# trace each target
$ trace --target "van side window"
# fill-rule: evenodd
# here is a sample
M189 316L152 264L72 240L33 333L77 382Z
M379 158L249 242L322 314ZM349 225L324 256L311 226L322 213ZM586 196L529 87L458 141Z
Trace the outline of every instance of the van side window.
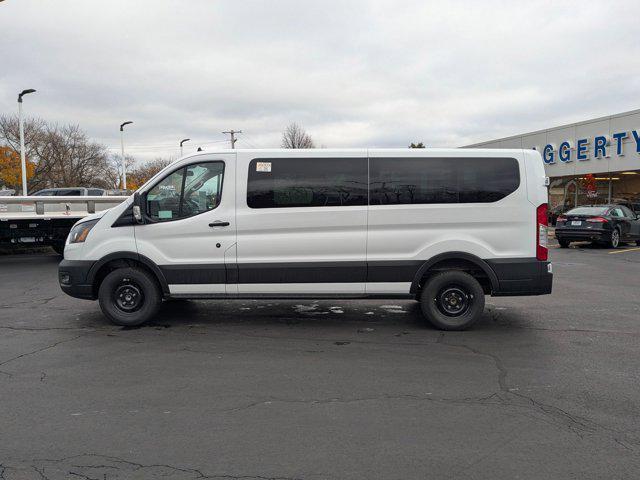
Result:
M204 162L197 164L189 165L171 173L150 189L147 195L147 215L152 219L159 222L175 220L190 217L216 208L220 202L224 171L224 162Z
M512 158L370 158L370 205L403 204L435 204L495 202L514 192L519 187L520 181L518 162Z
M249 165L247 199L247 203L250 208L324 207L329 206L360 206L367 205L367 158L261 158L252 160Z

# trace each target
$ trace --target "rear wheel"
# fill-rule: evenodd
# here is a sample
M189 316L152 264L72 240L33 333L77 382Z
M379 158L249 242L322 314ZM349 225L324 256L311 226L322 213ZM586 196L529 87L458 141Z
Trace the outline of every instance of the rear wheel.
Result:
M422 312L426 319L438 329L447 330L465 330L474 324L481 316L483 312L485 301L484 293L481 285L474 277L465 272L452 270L437 274L429 279L422 290L420 299Z
M124 326L134 326L139 325L151 319L156 313L161 303L162 298L159 287L151 274L139 268L126 267L117 269L108 274L100 285L98 299L103 313L113 323Z
M558 242L561 248L568 248L570 244L570 242L566 240L564 240L558 239Z
M609 242L609 247L613 248L617 248L620 244L620 232L618 228L614 228L613 232L612 230L611 236Z

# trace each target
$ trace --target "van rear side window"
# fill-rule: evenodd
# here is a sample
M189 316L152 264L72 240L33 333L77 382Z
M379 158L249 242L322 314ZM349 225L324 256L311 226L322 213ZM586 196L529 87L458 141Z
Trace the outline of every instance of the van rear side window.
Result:
M254 159L249 163L247 203L250 208L277 208L343 206L358 206L367 205L367 158L310 158L266 158Z
M370 158L370 205L405 204L436 204L496 202L514 192L520 186L519 163L513 158L404 158Z

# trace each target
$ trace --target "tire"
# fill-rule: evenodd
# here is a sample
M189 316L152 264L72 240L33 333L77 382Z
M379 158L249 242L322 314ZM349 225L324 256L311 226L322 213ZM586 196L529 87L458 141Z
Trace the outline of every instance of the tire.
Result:
M429 279L424 286L420 297L421 309L424 316L432 325L439 329L451 331L468 329L480 318L483 312L485 303L485 296L481 285L475 278L466 272L452 270L437 274Z
M640 246L640 240L636 240L635 244L637 245L635 246Z
M568 248L570 244L570 242L566 240L562 240L558 239L558 242L561 248Z
M621 242L620 234L620 230L616 227L612 232L609 240L608 245L611 248L618 248Z
M55 252L61 256L64 256L65 243L55 243L51 245L51 247Z
M101 283L98 294L99 303L103 313L112 323L122 326L138 326L151 319L157 312L162 300L160 289L154 277L149 273L139 268L128 267L117 269L109 273Z

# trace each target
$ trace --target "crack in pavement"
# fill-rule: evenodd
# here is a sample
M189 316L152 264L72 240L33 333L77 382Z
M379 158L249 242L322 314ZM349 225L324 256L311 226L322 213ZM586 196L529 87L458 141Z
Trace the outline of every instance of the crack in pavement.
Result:
M620 444L621 440L616 435L627 435L625 433L597 423L585 417L573 414L559 407L541 402L536 400L532 397L517 392L507 387L506 380L508 372L499 356L476 349L464 344L453 344L445 342L443 334L442 344L453 347L462 348L476 355L483 356L489 358L493 361L498 373L497 381L500 392L496 396L502 400L505 405L517 407L529 407L538 411L550 419L558 420L567 428L582 439L584 433L590 434L605 433L601 431L609 432L614 435L604 435L608 438L628 449L625 444ZM631 440L627 439L626 443L636 445L640 445L640 440L636 439ZM513 397L526 401L523 405L513 402ZM550 422L555 425L558 422Z
M57 473L62 473L65 479L71 476L89 480L105 480L109 478L131 478L135 473L135 478L156 478L170 476L174 479L221 479L244 480L303 480L302 477L281 476L277 475L220 473L208 474L199 469L183 467L167 464L146 464L130 461L119 457L92 453L85 453L57 459L35 459L23 464L38 474L39 478L43 480L53 480L49 475L53 475L58 478ZM0 467L0 480L5 479L4 473L8 468L17 469L18 466L8 466L4 462ZM92 459L96 460L98 464L90 464ZM78 459L85 460L84 464L77 462Z
M24 353L4 361L0 362L0 366L5 365L9 363L24 357L29 356L54 348L59 345L70 342L82 337L84 335L79 335L72 338L64 340L54 343L33 351Z
M0 325L0 329L6 329L16 331L33 331L37 332L42 331L69 331L73 330L78 331L89 331L93 332L106 331L117 331L117 328L109 329L101 329L86 327L26 327L4 326Z

